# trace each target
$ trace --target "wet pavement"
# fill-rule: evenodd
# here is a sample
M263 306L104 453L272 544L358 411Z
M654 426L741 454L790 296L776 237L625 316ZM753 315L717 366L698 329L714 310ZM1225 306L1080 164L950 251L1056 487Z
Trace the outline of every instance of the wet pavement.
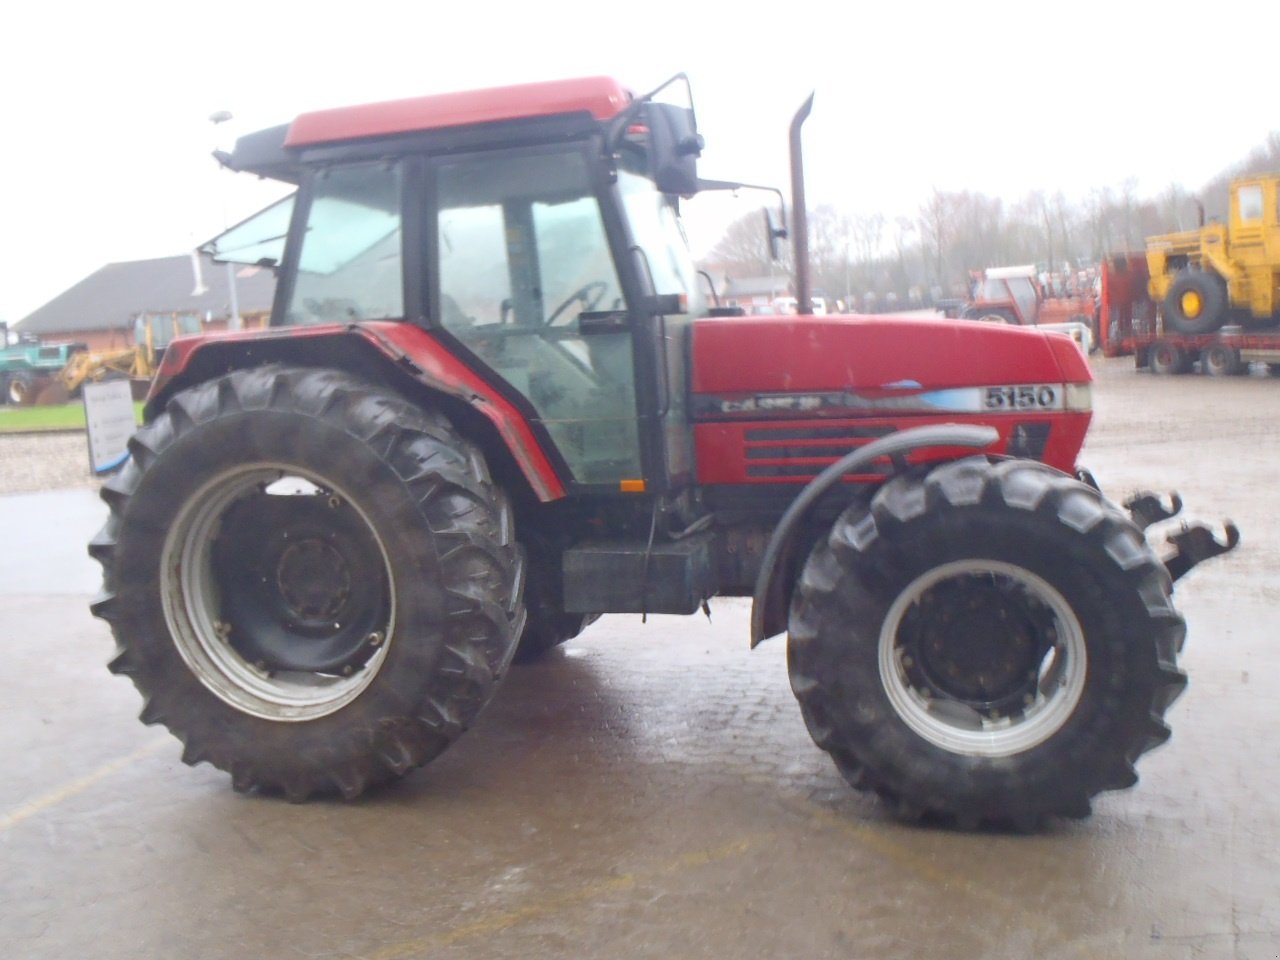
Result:
M897 824L876 800L852 792L808 738L787 683L782 641L747 652L747 602L716 602L712 618L610 617L543 664L515 668L475 728L433 765L361 802L302 805L234 794L220 771L181 765L176 740L136 721L139 701L129 682L108 676L109 634L85 609L98 575L82 551L104 510L85 490L0 498L0 518L10 549L0 555L0 608L12 679L0 710L0 955L29 958L313 957L317 958L518 957L1031 957L1274 958L1280 955L1280 764L1274 743L1280 712L1280 645L1275 638L1277 529L1274 465L1280 462L1280 381L1150 380L1115 362L1100 366L1098 427L1085 459L1115 496L1138 483L1177 485L1193 511L1236 518L1247 537L1237 555L1191 574L1177 592L1192 631L1183 660L1192 685L1170 712L1174 738L1141 761L1137 788L1100 797L1090 821L1057 824L1041 835L964 834Z

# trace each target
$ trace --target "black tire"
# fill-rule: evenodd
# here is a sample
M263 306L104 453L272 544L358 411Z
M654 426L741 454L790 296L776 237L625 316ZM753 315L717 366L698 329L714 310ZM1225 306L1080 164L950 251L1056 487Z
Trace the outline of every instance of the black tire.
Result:
M811 734L855 788L877 790L907 819L931 815L971 828L985 822L1033 830L1047 816L1087 817L1094 794L1135 784L1136 758L1169 736L1161 717L1187 682L1175 663L1186 629L1171 602L1171 578L1128 517L1089 486L1035 462L971 458L942 466L927 474L894 478L869 503L848 508L809 557L793 598L788 653L792 686Z
M7 402L13 405L26 406L32 405L36 398L35 378L29 373L24 371L15 371L9 375L8 381L5 387L5 394Z
M525 596L527 619L515 655L515 662L525 664L538 661L555 648L579 635L586 627L598 619L598 615L566 613L562 608L563 585L562 560L562 548L545 538L533 534L525 541L528 552L528 572Z
M1158 340L1149 347L1148 362L1152 373L1163 376L1180 374L1188 372L1191 368L1192 362L1190 355L1179 346L1167 340Z
M1214 275L1200 270L1184 269L1177 274L1164 301L1164 314L1166 325L1174 331L1190 335L1210 333L1222 326L1226 318L1226 291L1220 279Z
M543 658L553 649L576 637L589 625L598 619L598 615L570 614L554 609L539 608L531 604L524 632L520 639L514 659L518 664L530 664Z
M1245 370L1239 351L1224 344L1210 344L1201 353L1201 369L1204 374L1215 377L1222 377L1238 375Z
M493 485L481 455L441 417L341 372L267 367L234 373L181 392L130 443L130 463L102 490L111 515L89 549L104 568L104 588L92 611L109 622L119 646L109 669L130 677L143 696L142 721L165 724L184 744L184 762L208 762L230 773L235 789L281 792L294 801L336 792L350 799L436 757L472 723L505 672L523 625L523 553L515 543L507 500Z

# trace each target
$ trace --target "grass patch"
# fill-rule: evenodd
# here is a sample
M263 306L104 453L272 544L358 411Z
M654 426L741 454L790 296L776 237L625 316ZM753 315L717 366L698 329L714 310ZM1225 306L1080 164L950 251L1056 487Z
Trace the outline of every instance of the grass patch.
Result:
M52 430L85 430L85 415L83 403L78 401L66 404L47 406L18 407L6 405L0 407L0 433L7 433ZM141 423L142 402L135 402L135 419Z

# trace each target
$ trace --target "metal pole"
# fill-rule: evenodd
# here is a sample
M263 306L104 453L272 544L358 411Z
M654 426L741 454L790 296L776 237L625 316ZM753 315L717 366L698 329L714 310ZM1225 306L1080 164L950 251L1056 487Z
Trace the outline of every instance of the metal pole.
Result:
M229 295L229 304L228 329L233 330L240 330L242 326L238 302L238 295L234 265L228 261L226 265L226 271ZM216 127L221 124L234 119L230 111L222 110L211 114L209 119ZM224 180L220 192L224 232L228 227L226 185Z
M230 305L230 315L228 321L228 330L240 330L242 326L238 303L238 298L234 263L227 262L226 266Z

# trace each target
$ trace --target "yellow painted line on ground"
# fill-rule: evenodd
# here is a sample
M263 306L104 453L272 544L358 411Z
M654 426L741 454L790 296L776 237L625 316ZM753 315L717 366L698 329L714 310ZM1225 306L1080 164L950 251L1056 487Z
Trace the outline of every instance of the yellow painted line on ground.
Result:
M576 890L535 902L520 908L488 915L466 924L434 935L390 945L367 956L363 960L397 960L448 947L472 938L495 934L525 921L551 915L609 894L634 889L640 882L679 873L739 856L760 845L773 835L761 834L741 838L715 848L688 853L653 868L590 883Z
M168 739L156 741L125 756L102 766L88 774L66 784L29 802L0 818L0 833L65 801L79 795L107 777L168 745Z

